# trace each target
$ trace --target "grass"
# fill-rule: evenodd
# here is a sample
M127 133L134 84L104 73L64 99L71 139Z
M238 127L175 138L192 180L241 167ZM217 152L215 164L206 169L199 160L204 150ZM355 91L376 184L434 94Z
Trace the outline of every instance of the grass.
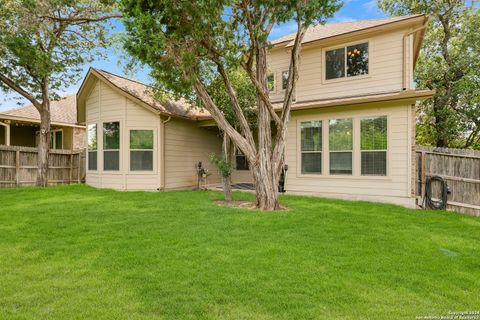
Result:
M287 196L281 200L290 209L276 214L216 206L212 201L222 196L216 192L124 193L79 186L63 186L44 189L0 189L0 319L413 319L417 316L445 315L452 311L480 309L480 219L447 212L416 211L389 205ZM237 199L253 199L251 194L235 194Z

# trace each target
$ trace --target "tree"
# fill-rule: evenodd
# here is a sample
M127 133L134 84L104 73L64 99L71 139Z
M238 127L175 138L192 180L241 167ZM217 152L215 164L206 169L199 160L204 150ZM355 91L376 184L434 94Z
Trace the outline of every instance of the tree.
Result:
M59 91L78 81L82 69L82 65L91 61L98 56L102 57L102 52L97 49L107 47L108 43L107 37L109 28L104 21L120 15L114 13L114 4L106 1L94 0L82 0L78 1L64 0L0 0L0 89L14 91L31 102L40 114L41 123L38 150L38 171L36 185L41 186L46 186L48 181L48 165L50 142L50 101L59 97Z
M478 56L480 52L480 9L472 2L456 0L409 0L405 1L389 0L378 0L379 7L385 12L395 15L418 14L426 14L431 18L426 34L422 51L418 60L415 76L415 81L419 88L435 89L436 93L433 99L423 102L419 107L417 131L417 139L419 143L441 147L447 147L480 148L480 71L480 60Z
M246 74L241 68L227 71L230 80L237 96L238 103L251 129L255 129L256 125L256 111L251 101L255 101L255 89L252 83ZM225 133L223 133L222 152L222 156L211 155L211 161L218 167L222 177L224 195L226 201L232 201L231 175L232 157L234 152L230 137ZM238 123L232 108L230 99L225 86L223 79L219 76L208 85L207 90L212 98L213 102L217 105L224 115L229 124L238 129ZM198 100L198 104L201 106L202 102Z
M256 190L256 206L263 210L274 210L279 208L278 197L278 183L283 164L283 156L293 94L297 82L301 43L308 27L317 22L323 23L340 7L336 0L311 1L235 0L211 1L177 1L161 0L153 2L146 0L121 0L121 9L126 17L125 22L127 33L125 40L125 48L134 56L152 68L151 74L161 89L170 90L181 96L191 96L192 87L196 96L215 121L219 127L247 157L253 177ZM290 54L289 78L282 106L278 114L270 100L267 87L267 51L269 47L268 36L274 26L292 20L297 23L297 31ZM255 89L256 97L252 105L256 106L257 118L257 140L254 139L254 134L239 104L238 97L226 70L233 69L241 67L247 74ZM221 77L238 125L238 129L230 124L222 111L212 98L207 89L208 83L217 77ZM276 134L272 137L272 122Z

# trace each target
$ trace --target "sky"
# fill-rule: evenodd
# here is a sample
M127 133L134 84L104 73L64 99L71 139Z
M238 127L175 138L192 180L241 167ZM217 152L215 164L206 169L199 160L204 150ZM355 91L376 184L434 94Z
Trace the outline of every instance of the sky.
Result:
M120 50L110 49L108 52L108 59L97 60L88 65L83 66L83 73L77 84L66 88L64 95L67 95L76 93L90 66L91 67L102 69L120 75L143 82L147 84L151 82L148 76L148 69L136 70L127 74L125 72L125 53ZM356 20L374 19L386 16L376 8L376 0L344 0L344 6L327 22L346 22ZM5 93L0 91L0 112L29 103L24 99L15 93ZM296 25L293 23L288 23L274 27L271 32L270 39L273 40L296 31ZM124 30L120 22L115 24L116 31L120 32Z

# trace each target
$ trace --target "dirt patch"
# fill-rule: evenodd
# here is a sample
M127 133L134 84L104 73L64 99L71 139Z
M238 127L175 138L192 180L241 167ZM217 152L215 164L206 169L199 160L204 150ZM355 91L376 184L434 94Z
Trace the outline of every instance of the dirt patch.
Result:
M224 200L214 200L215 204L225 207L236 208L246 209L257 210L256 207L255 202L249 201L233 200L235 201L228 202ZM280 209L278 210L284 211L282 210L287 210L287 206L280 205Z

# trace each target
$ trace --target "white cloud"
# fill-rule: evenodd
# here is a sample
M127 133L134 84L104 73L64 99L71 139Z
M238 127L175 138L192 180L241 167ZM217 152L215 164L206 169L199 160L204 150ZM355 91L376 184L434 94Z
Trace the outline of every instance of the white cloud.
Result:
M350 17L344 16L337 16L333 18L328 22L338 22L336 23L347 22L353 21L357 20Z
M366 10L371 11L377 11L377 9L376 0L371 0L369 1L368 1L362 4L362 5Z

